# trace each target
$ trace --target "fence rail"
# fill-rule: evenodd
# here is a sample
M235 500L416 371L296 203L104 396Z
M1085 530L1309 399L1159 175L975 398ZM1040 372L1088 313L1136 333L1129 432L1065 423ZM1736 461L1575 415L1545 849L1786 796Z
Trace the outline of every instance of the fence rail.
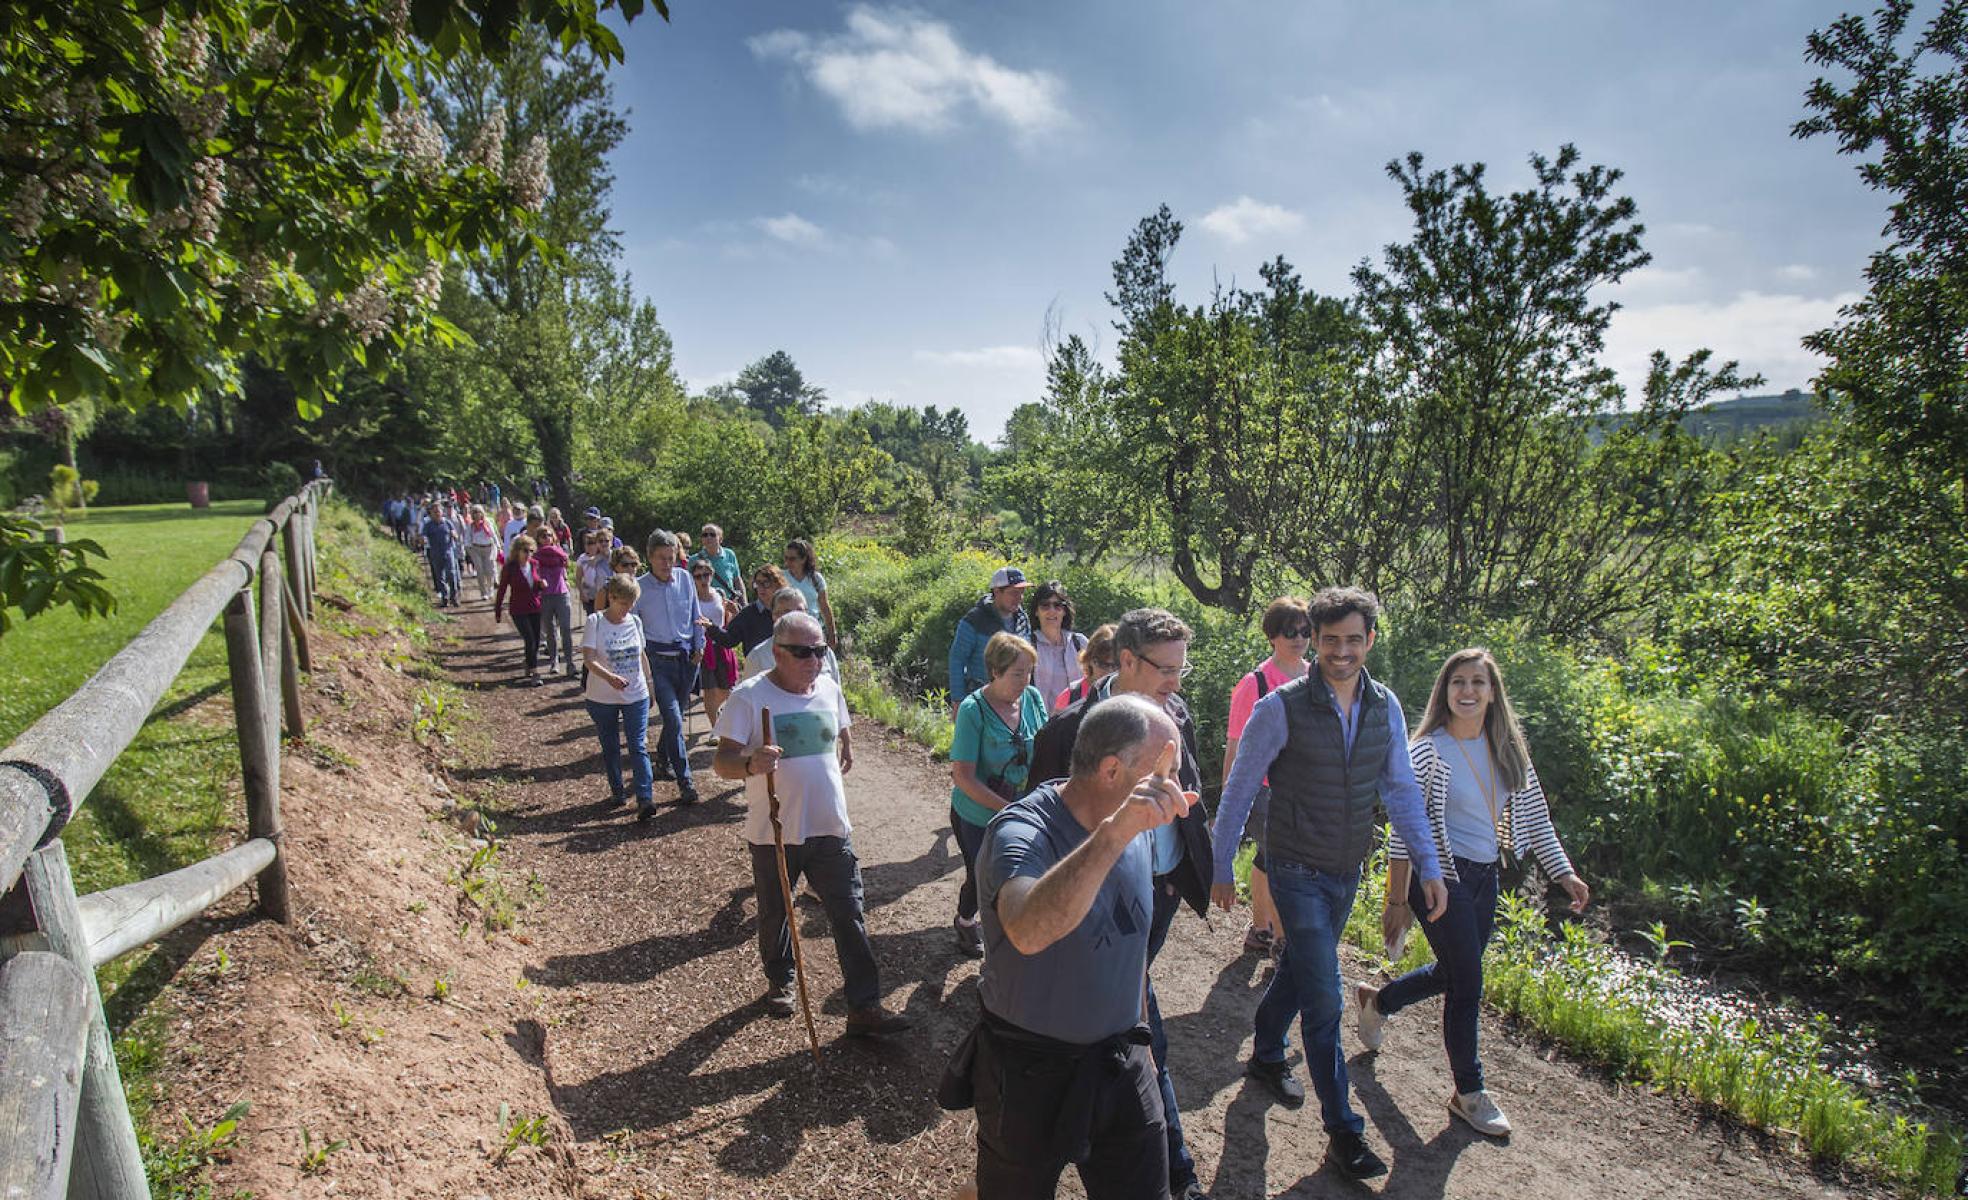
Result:
M45 1200L66 1196L143 1200L150 1194L95 981L94 967L155 941L253 880L261 914L285 924L291 914L279 808L281 736L302 736L299 673L312 669L310 637L316 576L315 524L331 485L319 480L252 524L234 551L186 590L75 692L0 752L0 1197ZM119 755L129 746L215 620L224 628L247 815L247 841L178 871L86 896L76 894L59 834Z

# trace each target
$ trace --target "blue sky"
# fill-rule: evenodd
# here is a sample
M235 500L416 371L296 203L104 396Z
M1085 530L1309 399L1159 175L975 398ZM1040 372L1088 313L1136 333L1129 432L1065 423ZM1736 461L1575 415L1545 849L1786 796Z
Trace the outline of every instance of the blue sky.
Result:
M874 399L965 408L975 436L993 441L1013 407L1040 394L1047 320L1111 353L1110 268L1136 221L1166 201L1187 227L1173 266L1183 300L1200 301L1215 280L1257 283L1256 265L1282 253L1319 292L1347 294L1349 269L1410 230L1386 161L1419 149L1433 165L1482 160L1500 191L1527 181L1526 156L1575 142L1588 160L1624 169L1655 262L1624 285L1606 361L1634 380L1654 347L1679 355L1704 344L1767 376L1769 391L1807 384L1816 364L1797 344L1856 294L1885 209L1828 141L1790 138L1812 70L1802 60L1803 39L1846 8L1813 0L1443 3L1109 0L908 5L673 0L670 25L646 16L629 27L615 85L632 130L616 157L614 212L637 291L656 302L692 386L719 382L773 349L786 349L838 405Z

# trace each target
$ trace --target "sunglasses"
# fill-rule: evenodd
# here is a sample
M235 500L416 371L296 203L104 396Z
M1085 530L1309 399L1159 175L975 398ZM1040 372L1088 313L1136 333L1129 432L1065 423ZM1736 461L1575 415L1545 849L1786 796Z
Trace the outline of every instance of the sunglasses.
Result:
M827 647L823 645L811 645L782 643L774 642L775 648L785 651L797 659L808 660L823 658L827 651Z
M1292 639L1309 639L1314 635L1310 626L1298 626L1281 631L1279 636Z

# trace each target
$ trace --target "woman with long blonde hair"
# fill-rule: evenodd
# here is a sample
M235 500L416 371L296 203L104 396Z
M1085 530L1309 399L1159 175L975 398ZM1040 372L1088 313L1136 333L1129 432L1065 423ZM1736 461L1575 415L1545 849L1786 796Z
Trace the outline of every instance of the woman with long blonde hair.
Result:
M1467 648L1451 655L1438 673L1423 717L1411 736L1409 751L1448 890L1448 909L1440 919L1421 923L1436 960L1377 989L1363 983L1357 989L1359 1038L1369 1050L1380 1047L1388 1017L1430 996L1444 995L1443 1037L1455 1083L1448 1109L1483 1134L1507 1138L1511 1124L1486 1090L1478 1048L1483 953L1493 930L1500 874L1506 855L1530 853L1544 872L1568 892L1573 912L1583 911L1591 892L1571 864L1551 824L1548 807L1496 661L1486 648ZM1384 930L1392 931L1421 899L1420 881L1411 878L1407 849L1396 836L1391 840Z

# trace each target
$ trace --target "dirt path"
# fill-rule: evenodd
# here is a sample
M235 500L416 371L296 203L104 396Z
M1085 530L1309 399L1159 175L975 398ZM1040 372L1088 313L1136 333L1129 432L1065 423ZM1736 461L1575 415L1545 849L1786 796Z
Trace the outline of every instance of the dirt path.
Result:
M974 1018L977 966L954 952L949 924L961 865L946 825L947 772L920 749L873 724L858 724L849 802L887 1004L917 1019L913 1032L882 1045L844 1039L838 966L818 907L802 907L825 1061L817 1070L807 1058L800 1023L768 1018L755 1003L761 991L739 787L710 777L707 722L694 713L692 751L704 803L677 808L673 789L658 783L659 817L645 825L598 807L604 790L587 718L572 685L513 690L517 645L476 611L441 653L460 683L481 691L496 747L491 762L466 774L503 784L508 857L544 880L551 900L525 918L537 956L524 975L547 992L546 1015L508 1038L543 1071L554 1106L573 1134L573 1172L592 1196L924 1197L942 1195L967 1174L973 1135L969 1114L942 1114L930 1098L945 1056ZM1375 1190L1392 1197L1746 1197L1847 1195L1800 1164L1669 1099L1616 1086L1537 1050L1490 1020L1485 1027L1487 1072L1519 1131L1510 1146L1485 1141L1449 1119L1436 1007L1404 1016L1381 1054L1352 1058L1357 1101L1394 1168ZM1325 1141L1314 1110L1272 1108L1239 1074L1268 968L1239 950L1243 917L1205 922L1181 916L1156 970L1186 1127L1210 1194L1227 1198L1358 1194L1320 1165Z

